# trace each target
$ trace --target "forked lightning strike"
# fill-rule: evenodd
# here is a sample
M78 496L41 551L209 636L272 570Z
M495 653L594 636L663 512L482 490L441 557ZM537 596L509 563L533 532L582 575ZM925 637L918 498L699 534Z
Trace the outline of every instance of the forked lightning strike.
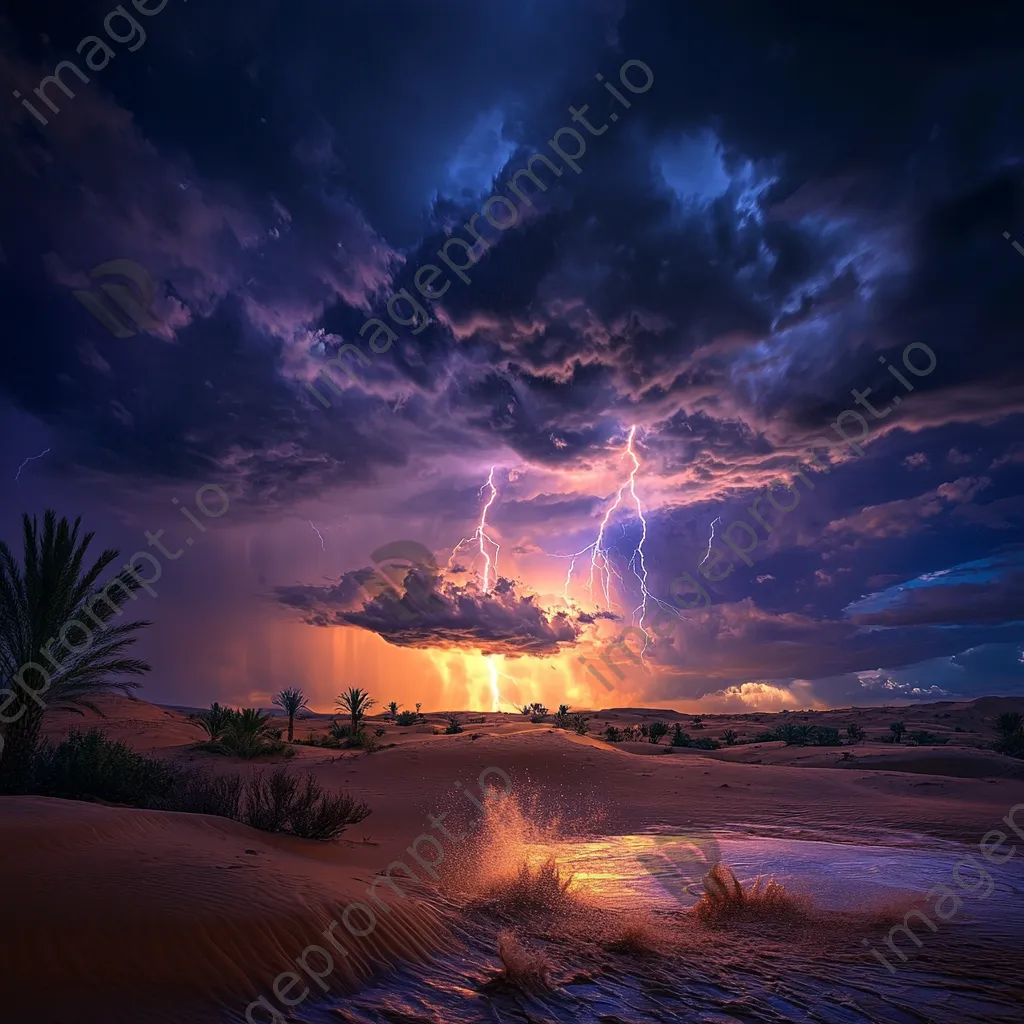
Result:
M472 535L460 541L453 550L447 567L451 569L458 551L463 545L477 541L479 550L484 559L483 588L485 593L489 592L491 585L491 575L497 581L497 564L500 545L486 533L487 515L497 496L497 489L494 484L494 475L495 467L491 466L487 483L480 488L481 498L486 487L490 489L490 495L481 512L480 522ZM488 544L493 546L493 559L487 548Z

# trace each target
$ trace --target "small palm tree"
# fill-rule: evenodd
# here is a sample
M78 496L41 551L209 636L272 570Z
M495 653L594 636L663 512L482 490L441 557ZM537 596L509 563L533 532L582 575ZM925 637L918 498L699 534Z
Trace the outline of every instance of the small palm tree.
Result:
M97 584L103 571L120 556L116 549L105 549L87 569L84 562L95 533L79 536L81 517L72 523L49 509L45 511L41 533L36 518L23 514L23 565L19 566L9 547L0 541L0 680L6 685L20 680L26 690L19 708L5 710L10 717L0 747L0 792L18 792L29 782L46 708L58 705L80 713L80 707L96 710L91 698L114 689L128 694L140 684L129 678L151 670L147 661L122 656L137 638L131 634L152 623L141 620L111 624L112 617L123 615L122 607L144 583L130 569L123 569L102 587ZM38 664L41 649L48 651L49 670ZM62 631L78 650L56 639Z
M388 711L393 718L397 718L398 712L401 705L395 701L391 701L387 707Z
M890 725L890 729L893 735L893 741L900 744L902 736L906 730L905 724L901 721L897 721Z
M730 746L735 744L738 738L738 734L732 729L726 729L722 735L722 738L726 744Z
M288 722L287 739L290 744L293 740L294 719L301 710L308 708L308 699L300 688L294 687L284 689L274 696L272 703L285 711L288 716Z
M415 705L416 712L417 716L419 716L421 712L420 711L422 704L421 702L417 702Z
M350 715L351 733L353 737L359 732L359 724L368 709L376 704L376 700L370 697L368 692L356 687L351 687L347 693L340 694L336 700L336 707Z
M191 720L200 726L207 734L212 742L216 742L220 740L225 730L235 714L232 708L223 707L217 702L213 702L208 710L195 713L189 716Z
M565 704L560 704L557 711L558 716L563 717L568 716L570 706Z
M230 711L230 718L223 732L221 742L227 751L238 756L250 758L264 752L270 738L269 729L270 715L262 713L259 709L246 708Z

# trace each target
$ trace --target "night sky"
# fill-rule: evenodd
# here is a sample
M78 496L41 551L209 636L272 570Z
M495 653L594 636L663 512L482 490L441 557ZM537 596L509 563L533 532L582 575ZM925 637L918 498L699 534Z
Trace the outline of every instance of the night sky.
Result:
M320 711L347 685L424 708L507 707L522 701L717 711L866 705L1024 693L1024 21L1016 4L977 3L959 14L901 4L656 3L633 0L338 0L137 0L140 6L16 0L1 18L0 286L4 335L0 373L0 536L20 550L20 513L75 515L154 580L132 610L155 621L139 647L154 665L140 696L172 704L263 703L282 685L303 685ZM633 654L603 686L587 668L629 626ZM66 59L61 79L75 96L38 84Z

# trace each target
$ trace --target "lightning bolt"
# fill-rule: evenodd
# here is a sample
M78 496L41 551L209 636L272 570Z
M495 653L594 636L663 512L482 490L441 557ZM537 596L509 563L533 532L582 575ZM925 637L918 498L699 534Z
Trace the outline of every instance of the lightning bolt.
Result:
M24 469L28 462L42 458L46 454L52 449L48 448L38 455L26 458L19 467L14 479L16 483L20 476L21 471Z
M699 570L710 556L713 542L715 536L714 531L715 524L721 521L720 517L716 517L711 524L711 529L708 546L708 550L698 567Z
M490 494L481 512L480 521L474 533L467 538L463 538L454 548L448 564L449 570L452 566L457 553L462 546L477 541L480 554L484 557L483 589L486 594L490 590L491 572L497 580L497 564L500 546L486 531L488 513L497 497L497 489L494 483L495 466L491 466L487 482L480 489L479 493L482 499L485 490L489 488ZM487 548L488 543L494 548L493 559Z
M652 601L676 614L675 610L651 594L648 589L648 570L646 564L644 546L647 540L648 526L642 503L636 490L636 477L642 467L635 448L637 425L630 426L623 455L630 459L632 466L627 476L618 489L601 522L594 542L572 555L557 556L568 558L570 562L563 591L565 598L569 602L569 588L577 560L589 552L590 556L590 571L587 586L588 592L593 599L595 581L603 595L606 607L613 608L611 595L613 575L624 588L624 581L616 569L605 541L605 535L614 514L618 509L632 504L641 525L641 536L627 564L640 587L640 601L632 611L632 621L646 637L644 652L651 639L644 626L648 611L648 603ZM624 501L628 491L629 500Z
M322 548L325 551L324 539L320 531L315 526L311 521L307 520L314 531L317 535L320 540Z

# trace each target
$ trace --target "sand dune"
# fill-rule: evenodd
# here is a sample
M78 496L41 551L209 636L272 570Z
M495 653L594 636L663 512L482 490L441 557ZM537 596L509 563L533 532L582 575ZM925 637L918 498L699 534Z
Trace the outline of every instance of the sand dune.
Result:
M68 801L5 797L0 820L0 873L19 883L5 899L4 932L18 941L5 944L5 975L19 981L4 992L5 1011L14 1011L15 1019L120 1022L209 1020L211 1006L241 1017L246 1002L260 994L259 986L293 965L295 959L351 901L360 900L377 862L350 843L330 848L283 837L271 837L234 822L205 816L122 809ZM425 897L392 903L392 913L379 915L378 927L342 961L338 976L350 986L383 963L417 959L438 946L446 931Z
M975 843L1024 795L1018 763L980 749L912 748L874 743L836 750L762 744L703 751L640 743L613 745L508 716L486 714L462 734L448 736L387 726L384 741L397 744L372 755L302 746L292 764L369 802L374 813L332 845L267 835L226 819L24 797L0 798L0 873L16 881L5 909L5 967L20 983L9 987L4 1009L33 1024L212 1021L211 1011L242 1019L246 1002L263 993L342 910L426 828L426 815L462 806L455 784L471 785L483 769L494 764L509 774L521 799L560 816L573 833L636 834L652 827L733 827L743 823L778 828L812 828L841 840L866 830L918 833ZM349 985L379 969L451 948L440 905L425 887L378 918L378 927L337 977ZM189 750L197 734L184 715L138 701L109 698L101 721L54 717L49 730L54 737L70 724L95 724L145 750L215 765L218 771L253 769L251 765ZM968 706L930 713L947 731L963 720L981 736L990 717ZM748 730L770 728L766 717L708 718L705 736L740 724ZM891 709L858 710L861 719L879 730L895 717ZM595 713L595 726L645 717L641 712Z

